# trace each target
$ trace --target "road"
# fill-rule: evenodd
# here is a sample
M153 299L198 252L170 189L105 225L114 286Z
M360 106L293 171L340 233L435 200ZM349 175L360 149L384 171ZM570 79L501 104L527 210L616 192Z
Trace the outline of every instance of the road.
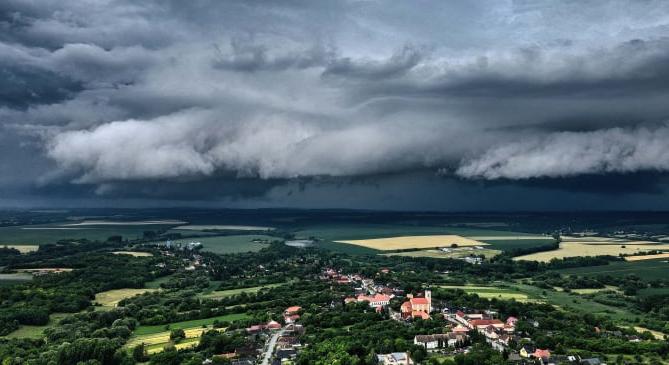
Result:
M282 328L279 332L273 334L269 341L265 351L261 365L269 365L270 363L271 358L275 348L278 338L284 334L285 330L285 329Z

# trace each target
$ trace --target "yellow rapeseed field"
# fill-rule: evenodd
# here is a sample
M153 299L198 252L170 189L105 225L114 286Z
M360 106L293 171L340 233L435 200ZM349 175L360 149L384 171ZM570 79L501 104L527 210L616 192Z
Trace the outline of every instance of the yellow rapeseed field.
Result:
M416 249L443 247L450 247L455 244L460 247L469 246L483 246L488 244L482 242L456 235L431 235L427 236L403 236L384 238L356 240L340 241L337 242L361 246L378 250L393 250Z
M517 257L513 260L522 260L547 262L554 258L577 257L608 255L617 256L620 254L632 254L645 251L656 250L669 250L669 245L652 244L639 244L635 245L624 242L606 245L598 242L597 244L588 244L580 242L562 242L559 249L551 251L540 252Z

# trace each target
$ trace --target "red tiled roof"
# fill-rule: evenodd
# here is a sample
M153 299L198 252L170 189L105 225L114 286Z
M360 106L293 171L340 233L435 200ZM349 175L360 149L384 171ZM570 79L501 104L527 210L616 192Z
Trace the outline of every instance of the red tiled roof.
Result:
M480 326L499 325L503 325L503 322L497 319L487 320L489 319L482 319L478 320L473 320L469 321L469 325L476 327Z
M281 328L281 324L277 322L272 320L273 321L268 322L267 327L268 328L272 329L276 329Z
M299 306L291 306L286 309L285 312L290 313L294 313L300 311L302 308Z
M413 313L412 311L412 316L415 317L419 317L426 320L430 318L429 314L426 313L422 311L414 311Z
M377 302L382 301L382 302L391 300L390 296L383 294L376 294L373 296L359 295L357 299L359 301Z
M550 357L550 352L547 348L546 350L540 349L536 349L536 351L532 355L538 358L546 358Z
M426 305L428 304L428 300L425 298L411 298L410 301L412 305Z

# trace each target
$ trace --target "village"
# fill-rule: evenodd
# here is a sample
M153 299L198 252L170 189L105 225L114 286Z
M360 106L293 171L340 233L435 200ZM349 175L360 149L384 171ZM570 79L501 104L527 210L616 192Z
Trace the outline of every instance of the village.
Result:
M541 325L532 318L509 316L504 317L494 309L458 308L433 299L431 289L416 293L406 293L401 289L379 283L360 274L343 274L338 269L326 268L318 278L336 287L347 287L351 294L342 298L340 303L331 303L330 308L363 303L373 312L411 327L417 321L438 321L443 323L438 333L415 334L413 344L422 348L428 353L449 356L468 353L475 342L483 341L491 348L505 355L508 362L523 365L533 364L546 365L571 364L606 365L600 358L582 358L576 355L554 355L550 349L536 347L531 338L517 329L519 322L537 328ZM290 306L285 309L281 317L267 322L254 324L242 330L249 342L263 344L261 348L241 347L232 352L220 354L204 361L203 365L223 363L235 365L294 365L299 354L305 347L300 338L308 329L300 323L305 310L300 306ZM418 365L409 352L376 353L376 365ZM391 302L402 302L398 310L393 310ZM381 269L379 274L389 274L389 269Z
M543 365L572 364L605 365L599 358L581 358L577 356L554 356L549 349L543 349L533 346L532 339L515 330L520 319L512 316L502 319L495 310L480 310L468 308L453 308L444 303L433 303L431 290L427 289L421 293L411 294L397 288L392 288L382 284L376 284L373 279L364 277L359 274L344 274L332 268L324 270L322 280L329 280L339 285L352 285L354 294L344 299L344 304L365 302L376 312L387 312L392 319L411 325L413 320L440 320L445 322L442 333L425 334L415 335L413 343L423 347L429 352L439 352L443 354L467 353L472 344L471 337L482 336L487 344L497 351L506 353L508 361L520 364L539 364ZM382 365L408 365L415 364L409 353L405 352L377 354L377 364ZM402 299L399 313L389 308L392 299ZM522 318L534 327L538 327L539 323L529 318ZM381 269L380 273L387 274L389 269ZM518 351L512 348L520 346Z

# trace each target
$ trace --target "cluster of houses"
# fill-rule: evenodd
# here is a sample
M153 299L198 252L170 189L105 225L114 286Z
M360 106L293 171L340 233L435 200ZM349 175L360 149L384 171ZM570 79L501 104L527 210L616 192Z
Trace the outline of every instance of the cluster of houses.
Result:
M298 337L304 333L304 327L296 322L300 319L299 313L303 308L295 305L287 308L283 312L283 319L286 325L282 326L279 322L272 320L266 323L256 324L247 328L246 332L251 335L264 334L268 332L273 335L278 335L274 348L268 348L266 351L272 352L272 365L276 365L295 360L299 350L302 346ZM267 341L269 346L271 341Z
M574 356L555 356L547 349L537 348L531 345L531 339L519 337L515 330L519 318L509 317L504 320L499 319L495 311L470 312L466 313L460 310L446 308L441 311L445 319L452 324L445 333L418 335L414 336L414 344L424 347L427 351L439 351L449 348L456 352L466 352L471 334L475 332L485 337L486 341L493 349L509 353L509 361L519 364L539 364L543 365L568 364L607 365L596 358L584 359ZM390 312L392 318L401 321L419 318L426 320L431 319L430 314L441 309L433 306L431 290L426 290L419 295L406 294L401 290L374 283L373 279L365 278L358 274L345 274L333 269L326 269L321 278L339 284L354 284L354 295L344 298L344 304L367 302L371 308L381 311L388 307L392 298L405 297L405 301L401 304L399 313ZM377 363L381 365L411 365L415 364L408 353L402 352L384 354L377 354ZM527 343L517 351L511 348L520 343ZM537 328L539 322L529 319L525 320Z
M518 319L515 317L508 317L505 322L492 317L494 313L465 313L462 311L457 311L453 314L449 315L449 319L460 326L470 330L474 330L485 336L486 340L492 347L501 352L509 348L510 341L513 341L517 343L520 339L515 334L515 329Z
M333 281L339 284L358 284L361 286L355 288L355 295L344 299L344 304L359 302L368 302L370 307L374 308L379 312L389 305L391 300L396 297L404 296L404 291L396 288L375 284L373 279L365 278L358 274L351 274L345 275L334 269L326 269L322 276L323 279ZM416 318L429 319L430 314L433 310L431 292L430 290L426 290L422 295L415 296L411 294L406 295L407 300L403 302L400 308L400 313L394 316L395 319L404 320ZM379 272L383 274L390 272L387 269L383 269Z

